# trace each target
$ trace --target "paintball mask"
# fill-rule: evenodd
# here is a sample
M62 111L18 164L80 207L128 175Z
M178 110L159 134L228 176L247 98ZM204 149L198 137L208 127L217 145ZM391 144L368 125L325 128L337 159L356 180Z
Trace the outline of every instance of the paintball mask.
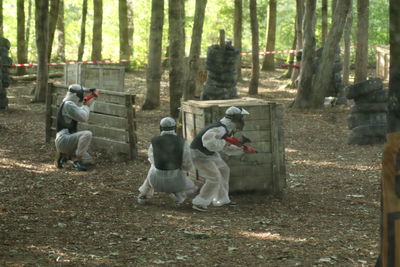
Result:
M82 86L78 84L73 84L68 87L68 92L76 94L76 95L79 99L79 102L82 102L84 98L84 90Z
M176 123L174 119L170 117L164 117L160 122L160 132L165 131L169 131L174 130L175 132L176 128Z
M245 125L243 116L245 115L249 115L249 111L248 113L244 108L232 106L228 108L225 113L225 117L231 120L235 125L238 130L243 130L244 126Z

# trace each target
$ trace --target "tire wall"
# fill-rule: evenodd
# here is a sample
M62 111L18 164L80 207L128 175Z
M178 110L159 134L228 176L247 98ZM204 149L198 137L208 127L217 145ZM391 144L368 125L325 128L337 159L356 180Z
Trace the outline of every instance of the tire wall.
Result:
M204 84L203 91L201 95L201 100L217 100L237 98L237 91L236 87L237 81L237 74L235 69L235 65L240 52L229 43L227 43L224 49L217 45L208 46L206 63L207 75L207 79Z
M348 128L352 131L348 137L347 142L349 144L366 145L381 144L385 142L387 127L387 110L388 88L383 88L382 80L379 78L371 78L368 80L351 85L346 88L346 98L354 100L355 104L352 105L350 114L347 119Z
M0 69L0 109L7 109L8 107L7 89L10 85L9 68L11 66L12 62L11 58L8 55L10 47L10 43L8 39L1 37L0 38L0 64L1 62Z

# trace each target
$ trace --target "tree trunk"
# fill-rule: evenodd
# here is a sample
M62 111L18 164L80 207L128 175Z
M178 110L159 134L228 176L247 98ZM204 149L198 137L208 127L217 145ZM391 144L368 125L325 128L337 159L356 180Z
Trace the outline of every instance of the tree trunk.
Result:
M49 4L48 0L35 0L35 20L36 38L37 56L38 60L36 85L34 98L33 101L36 102L44 102L46 97L47 90L48 84L48 43L49 11Z
M64 14L64 0L60 0L59 9L59 15L57 23L58 40L57 59L63 62L65 62L65 33Z
M172 118L178 118L179 114L180 101L182 96L183 81L185 72L184 69L184 49L183 45L182 16L182 9L181 0L168 0L168 7L169 29L168 33L169 35L169 63L170 67L169 76L170 113Z
M331 14L332 22L335 14L335 13L337 5L337 1L339 0L332 0L332 6L331 4L332 9L331 12L332 16Z
M288 67L287 72L286 70L283 76L282 74L282 78L288 79L291 78L293 71L294 68L291 65L295 64L294 63L294 61L295 53L290 53L287 58L288 63L290 66ZM296 50L296 45L297 41L296 34L296 26L294 30L294 35L293 42L291 48L292 50ZM286 86L288 87L291 85L289 84ZM293 24L296 25L296 24L297 23Z
M103 9L103 0L93 0L94 8L94 14L93 29L92 50L91 60L93 61L97 61L102 59L102 31Z
M194 99L195 97L196 83L197 75L199 68L199 61L201 50L201 42L202 38L203 28L205 13L205 9L207 4L207 0L196 0L196 4L194 18L194 23L192 31L192 37L189 56L185 83L184 100Z
M305 11L304 2L304 0L296 0L296 21L295 25L296 29L296 51L298 51L302 50L303 46L303 23ZM292 70L291 83L290 87L293 88L299 87L298 86L297 82L296 82L299 75L299 70L295 68ZM301 65L301 62L297 60L297 56L296 58L296 65ZM315 45L314 48L315 50Z
M400 216L400 182L398 174L399 170L400 132L400 15L400 2L397 0L390 0L389 12L390 14L390 65L388 109L386 143L383 150L381 184L381 234L380 263L378 259L376 266L400 266L400 237L398 230Z
M257 13L257 1L255 0L250 0L249 6L250 12L251 31L252 37L252 71L251 78L249 86L249 93L250 95L254 95L258 94L258 83L260 71L259 58L259 33Z
M355 83L363 81L367 79L368 73L368 30L369 18L368 20L369 12L368 10L369 6L369 0L357 0L357 15L358 19L357 26L357 44L355 62L355 76L354 81Z
M178 118L179 114L180 100L182 96L184 80L184 60L183 33L182 27L183 23L182 18L183 11L182 10L181 0L169 0L168 10L169 18L169 58L170 70L169 74L170 98L170 115L174 118Z
M31 21L32 19L32 0L29 0L28 3L28 16L26 24L26 31L25 35L26 41L25 39L26 47L25 45L26 52L25 52L28 57L28 54L28 50L30 38ZM27 62L28 60L28 58L27 57Z
M129 58L131 58L132 57L134 52L133 50L134 44L133 40L134 34L134 18L133 5L132 1L134 0L128 0L127 4L128 14L128 38L129 54ZM163 1L164 3L164 0Z
M128 34L129 34L128 27L128 13L127 0L119 0L119 30L120 52L120 59L129 59L130 55L129 39ZM127 63L124 63L126 69L129 69L129 62L125 62Z
M22 64L27 62L27 52L25 40L25 19L24 4L24 0L17 0L17 61ZM17 75L22 75L26 74L26 70L25 67L17 67Z
M312 95L312 82L314 70L314 62L316 41L315 38L316 0L306 0L303 28L304 39L302 56L300 72L300 80L298 88L298 92L295 99L293 106L295 108L305 109L309 107L309 100Z
M242 22L243 4L243 0L235 0L234 27L233 32L234 30L234 47L236 47L240 53L241 52L242 52ZM241 68L242 64L241 59L241 54L239 54L239 56L237 60L236 67L237 80L241 80L242 79Z
M346 23L343 36L344 40L344 46L343 67L343 81L344 85L348 85L349 83L350 63L350 53L351 39L352 19L353 15L352 14L352 2L350 5L350 9L348 13L348 15L346 19Z
M324 45L327 35L328 29L328 0L322 0L321 15L321 46L325 46Z
M338 50L341 37L342 37L347 15L350 9L351 0L338 0L337 5L335 9L335 13L331 27L324 48L323 47L321 62L316 71L316 72L312 87L313 92L311 101L310 106L312 108L319 108L323 107L325 95L326 95L326 88L329 88L331 81L335 59Z
M266 46L266 51L275 51L276 27L277 4L277 0L269 0L268 17L267 37ZM262 70L267 71L271 71L275 70L275 65L274 54L265 54L263 60L262 66Z
M59 1L61 0L50 0L50 4L49 23L49 36L48 55L48 60L50 63L51 59L52 47L58 18L59 6Z
M159 107L160 103L160 95L161 67L162 43L163 28L164 20L164 0L152 0L151 18L148 59L148 64L146 74L146 86L147 86L145 102L141 108L145 110L150 110Z
M82 61L83 57L85 44L86 28L87 7L87 0L83 0L82 9L82 16L81 27L80 38L80 42L78 50L78 61Z

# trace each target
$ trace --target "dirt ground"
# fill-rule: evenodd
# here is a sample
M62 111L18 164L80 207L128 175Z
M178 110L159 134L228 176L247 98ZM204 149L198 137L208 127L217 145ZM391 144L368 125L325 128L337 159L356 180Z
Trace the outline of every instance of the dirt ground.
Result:
M235 207L210 207L207 213L192 210L190 200L175 208L166 194L159 193L146 205L136 204L137 190L144 179L149 165L145 154L150 138L158 133L158 120L168 114L167 74L163 75L162 107L155 111L142 111L140 107L144 100L145 76L143 72L126 74L125 88L137 95L136 111L139 156L135 161L115 163L102 153L94 153L97 160L96 168L89 172L78 172L68 169L59 170L53 167L54 145L45 142L45 109L43 104L31 104L33 82L14 82L9 89L9 109L0 113L0 266L80 266L84 265L121 266L310 266L373 266L377 257L379 248L380 180L382 145L366 146L346 145L346 139L350 131L347 127L346 118L349 114L349 107L332 107L315 111L292 110L288 106L297 91L283 88L287 81L279 78L283 71L261 73L259 97L284 104L285 108L284 122L287 187L280 197L257 193L247 194L234 194L232 198L240 204ZM241 95L245 97L250 73L244 70L244 80L237 85Z

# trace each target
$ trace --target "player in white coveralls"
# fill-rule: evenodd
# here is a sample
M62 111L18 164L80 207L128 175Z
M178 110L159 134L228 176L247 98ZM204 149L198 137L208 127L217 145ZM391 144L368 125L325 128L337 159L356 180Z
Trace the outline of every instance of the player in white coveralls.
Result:
M192 161L191 161L189 145L186 140L176 135L176 123L174 119L170 117L165 117L160 122L160 135L152 138L151 143L148 149L148 159L151 164L147 177L142 185L139 189L140 193L138 199L138 204L144 204L148 198L152 197L155 191L169 193L177 206L183 202L189 194L194 194L198 187L194 183L186 174L192 169Z
M193 163L198 171L199 176L205 179L205 182L197 196L192 200L193 208L200 211L206 211L211 202L214 206L233 205L237 204L229 199L229 186L230 168L221 157L219 152L223 152L228 155L236 156L244 153L243 148L231 144L223 139L232 136L235 132L243 129L244 125L243 116L249 114L245 109L232 106L227 109L223 118L219 121L206 127L196 135L190 146Z
M92 138L92 132L87 130L81 131L77 131L77 126L78 122L87 122L89 118L90 112L94 105L97 99L93 98L86 102L84 102L84 94L85 88L78 84L73 84L68 87L68 90L59 109L57 117L57 132L55 142L56 149L55 166L58 168L63 168L63 164L68 160L73 160L72 168L81 171L87 171L88 165L93 163L93 158L89 155L88 151Z

